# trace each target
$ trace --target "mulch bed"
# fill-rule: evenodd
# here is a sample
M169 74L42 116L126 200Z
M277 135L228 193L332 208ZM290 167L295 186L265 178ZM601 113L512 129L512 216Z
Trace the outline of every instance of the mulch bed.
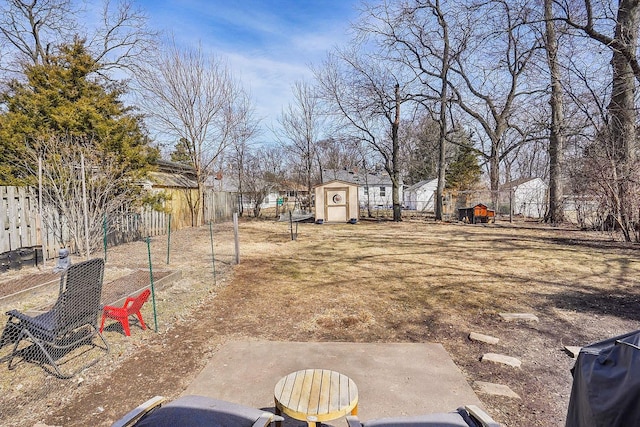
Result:
M20 277L19 278L0 283L0 298L40 285L60 280L60 273L39 273L37 274L31 274Z

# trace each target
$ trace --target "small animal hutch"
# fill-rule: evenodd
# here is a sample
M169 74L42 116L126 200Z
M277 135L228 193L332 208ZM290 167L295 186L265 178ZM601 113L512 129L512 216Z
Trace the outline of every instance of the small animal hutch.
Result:
M476 224L477 223L482 223L495 222L495 211L487 208L487 206L482 204L478 204L472 207L462 208L458 208L458 219L463 222Z
M337 180L333 180L314 187L315 201L315 222L342 223L359 218L358 186L349 182Z

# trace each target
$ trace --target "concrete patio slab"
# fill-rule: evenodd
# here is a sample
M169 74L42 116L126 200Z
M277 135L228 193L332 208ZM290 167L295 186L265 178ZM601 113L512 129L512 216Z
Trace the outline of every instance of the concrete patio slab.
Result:
M294 371L309 368L318 368L335 370L352 378L358 387L359 395L358 415L361 420L402 415L416 415L434 412L448 412L466 404L483 405L441 344L421 343L390 343L288 342L238 341L223 345L182 395L198 394L273 411L274 404L273 397L274 386L280 378ZM286 420L285 426L307 425L303 422ZM325 425L346 426L346 421L338 420Z

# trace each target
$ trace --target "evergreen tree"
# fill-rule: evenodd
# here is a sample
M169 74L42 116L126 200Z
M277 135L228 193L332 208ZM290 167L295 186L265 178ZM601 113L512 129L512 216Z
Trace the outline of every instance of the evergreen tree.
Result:
M448 167L445 174L446 184L447 189L457 190L461 191L473 189L479 181L482 174L481 168L478 162L477 153L470 145L465 144L460 146L455 158Z
M189 153L189 149L190 145L185 138L180 138L176 144L173 152L170 153L170 157L173 162L181 163L189 165L191 164L191 156Z
M102 81L96 72L97 64L87 51L83 41L77 40L74 44L62 46L58 55L51 56L46 64L28 65L24 68L25 81L10 81L7 91L0 95L4 111L0 116L0 185L31 184L35 181L34 165L24 162L29 159L28 150L38 150L38 141L53 138L80 143L104 155L116 156L121 165L125 166L122 170L134 177L145 171L151 161L157 157L157 150L151 148L142 130L141 117L132 113L131 109L124 106L120 98L123 94L123 86Z

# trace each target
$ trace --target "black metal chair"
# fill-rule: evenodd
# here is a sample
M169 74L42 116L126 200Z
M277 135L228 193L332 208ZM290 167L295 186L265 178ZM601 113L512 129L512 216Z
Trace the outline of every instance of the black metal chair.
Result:
M104 259L97 258L71 265L61 278L58 298L51 310L33 317L16 310L7 311L9 318L1 339L15 342L12 353L9 357L9 369L15 369L14 358L19 355L22 360L48 362L54 370L53 374L61 378L70 378L85 368L94 364L109 351L109 346L97 327L98 319L101 313L101 299L104 271ZM63 373L57 361L75 349L86 344L100 349L102 354L70 373ZM20 344L25 339L33 344L19 349ZM101 345L95 344L93 339L96 335L102 341Z
M349 427L499 427L499 424L494 421L491 417L478 407L474 405L467 405L452 412L444 413L435 413L418 416L403 416L391 418L383 418L361 423L356 416L347 416L347 422Z
M157 396L145 402L115 422L111 427L170 427L179 426L183 427L218 426L249 427L265 427L275 421L282 421L283 418L272 413L251 407L203 396L189 395L177 399L164 405L165 399L161 396Z

